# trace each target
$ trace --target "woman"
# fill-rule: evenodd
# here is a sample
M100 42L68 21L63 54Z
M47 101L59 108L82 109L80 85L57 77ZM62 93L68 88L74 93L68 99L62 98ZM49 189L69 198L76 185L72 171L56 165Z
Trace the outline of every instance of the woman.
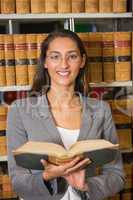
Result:
M58 199L65 200L69 199L74 200L88 199L93 200L100 200L113 195L118 192L123 188L124 178L120 153L118 152L116 159L113 163L109 163L103 166L100 176L95 174L95 168L92 164L91 168L88 164L89 159L85 158L81 160L78 156L68 163L57 166L52 164L45 160L41 160L41 162L44 167L45 171L29 170L17 166L12 155L12 151L20 146L29 140L40 141L44 141L57 143L69 148L72 144L78 140L93 139L103 138L109 140L113 143L117 143L116 131L112 119L110 108L105 102L87 98L88 87L87 76L87 56L83 45L80 39L75 33L65 30L51 33L43 43L42 45L39 69L35 77L32 92L32 96L22 100L18 100L13 103L8 116L7 138L8 140L8 156L9 171L14 189L18 195L26 200Z

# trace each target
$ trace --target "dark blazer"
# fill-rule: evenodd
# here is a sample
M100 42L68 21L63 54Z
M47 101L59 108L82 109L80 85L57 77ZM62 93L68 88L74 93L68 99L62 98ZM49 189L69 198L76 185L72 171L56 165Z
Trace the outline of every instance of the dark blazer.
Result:
M63 145L61 138L55 123L50 112L48 103L46 95L36 97L30 97L21 100L17 100L12 104L8 114L7 129L8 157L8 161L9 171L14 189L18 195L26 200L52 200L61 199L65 192L67 188L67 183L62 180L57 179L50 182L54 188L57 192L51 194L47 186L43 180L42 175L42 171L32 170L28 170L20 167L16 165L14 158L11 151L17 148L26 142L30 140L39 141L43 141L52 142ZM103 138L112 142L113 144L118 142L116 134L116 130L113 122L111 113L109 105L106 102L84 97L82 97L83 109L82 121L78 140L93 139ZM114 194L119 191L123 188L124 181L124 177L122 164L120 152L118 152L116 159L113 163L110 163L103 166L102 171L100 175L96 176L94 166L90 170L88 166L86 173L86 177L89 185L89 189L88 193L91 200L101 200L105 198Z

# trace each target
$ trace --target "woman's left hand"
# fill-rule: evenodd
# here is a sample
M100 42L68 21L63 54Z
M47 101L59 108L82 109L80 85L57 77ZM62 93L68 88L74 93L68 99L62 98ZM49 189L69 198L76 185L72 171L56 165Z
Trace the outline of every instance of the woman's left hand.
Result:
M68 183L70 185L76 189L83 191L88 191L88 184L86 183L85 176L85 169L80 169L82 170L75 171L67 175L63 176L64 178Z

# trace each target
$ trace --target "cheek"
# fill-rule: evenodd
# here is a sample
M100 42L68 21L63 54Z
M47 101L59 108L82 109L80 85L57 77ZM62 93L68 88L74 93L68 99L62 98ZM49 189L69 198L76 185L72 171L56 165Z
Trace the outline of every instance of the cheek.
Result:
M78 74L81 68L80 66L82 66L80 64L78 65L73 66L73 70L72 70L75 74L76 76Z
M46 63L44 66L44 68L46 68L48 72L49 73L53 73L55 70L55 66L51 64L49 66L49 63Z

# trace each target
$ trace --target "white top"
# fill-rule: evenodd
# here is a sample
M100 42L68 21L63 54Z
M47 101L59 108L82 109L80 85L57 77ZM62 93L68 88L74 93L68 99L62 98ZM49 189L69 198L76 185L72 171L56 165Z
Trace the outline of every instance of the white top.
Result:
M60 127L57 127L57 128L59 132L63 143L66 149L69 149L71 145L75 143L77 140L79 136L80 129L68 129ZM71 186L69 186L68 189L63 197L63 198L60 199L62 200L81 200L81 198Z

